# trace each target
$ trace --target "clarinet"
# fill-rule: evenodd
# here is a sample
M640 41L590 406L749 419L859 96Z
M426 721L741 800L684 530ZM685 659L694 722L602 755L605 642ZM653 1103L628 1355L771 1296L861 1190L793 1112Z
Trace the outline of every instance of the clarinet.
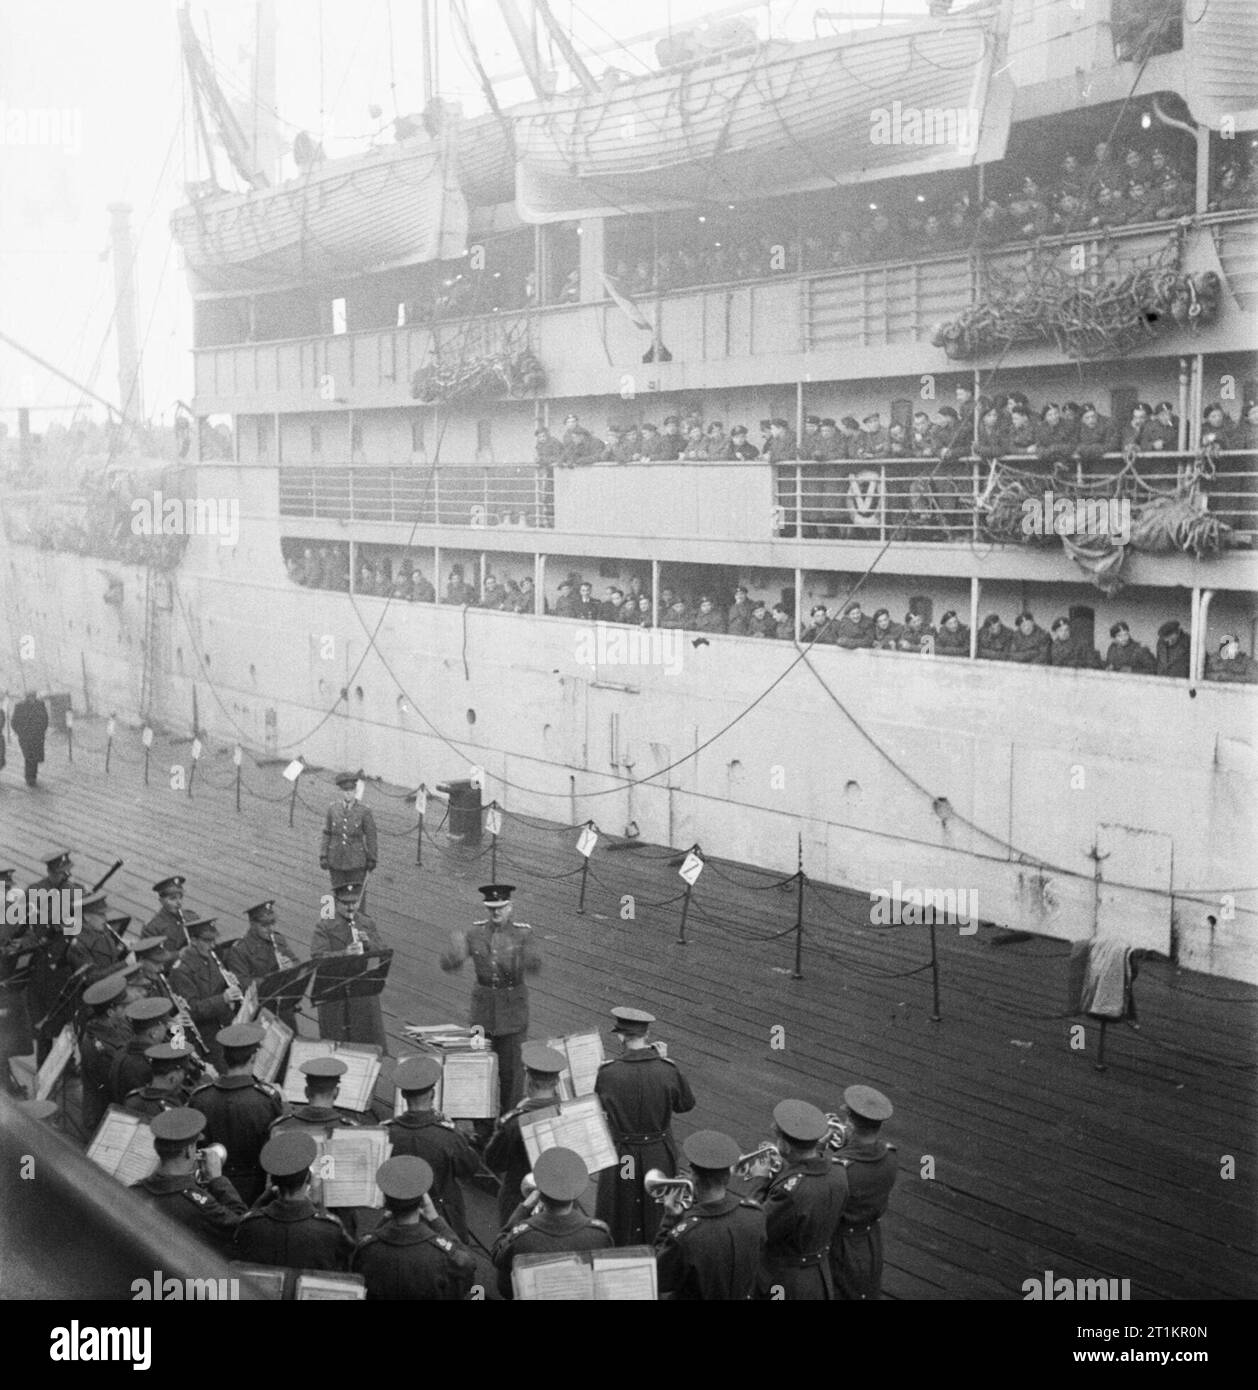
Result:
M183 933L185 948L191 944L191 939L185 924L185 916L181 906L175 910L175 919L177 924Z
M190 1058L195 1059L195 1067L204 1072L209 1051L204 1039L192 1017L188 1003L183 996L175 992L163 974L159 972L157 979L161 988L176 1009L176 1021L171 1025L172 1044L178 1050L188 1052ZM195 1050L187 1048L187 1040L190 1035Z
M298 964L297 960L291 956L278 945L276 936L273 932L268 938L276 961L276 968L280 970L288 969Z

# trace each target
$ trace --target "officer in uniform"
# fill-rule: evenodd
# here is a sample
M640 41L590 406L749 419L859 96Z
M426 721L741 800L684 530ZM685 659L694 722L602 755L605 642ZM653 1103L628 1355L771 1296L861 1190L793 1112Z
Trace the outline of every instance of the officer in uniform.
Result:
M611 1228L617 1245L652 1244L663 1216L658 1205L646 1197L643 1181L647 1172L654 1169L673 1177L677 1170L677 1150L671 1131L671 1117L691 1111L696 1104L691 1088L675 1063L661 1056L646 1036L655 1017L645 1011L623 1006L612 1009L613 1033L621 1043L622 1055L601 1065L594 1088L605 1109L620 1162L600 1173L597 1213Z
M195 1089L188 1104L204 1113L209 1141L223 1145L228 1150L224 1171L248 1206L261 1195L265 1180L258 1160L274 1123L286 1110L279 1090L253 1076L255 1054L266 1036L265 1029L253 1023L229 1026L216 1034L216 1041L223 1053L224 1067L217 1079Z
M425 1301L454 1301L465 1299L474 1282L476 1267L472 1253L458 1242L452 1229L440 1218L428 1193L432 1183L432 1170L423 1159L408 1155L390 1157L377 1171L377 1183L384 1197L388 1218L358 1244L349 1268L364 1277L368 1300Z
M145 1056L152 1074L145 1085L129 1092L123 1100L123 1108L147 1120L168 1110L188 1107L185 1067L189 1056L188 1051L175 1048L170 1042L159 1042L146 1049Z
M589 1186L589 1174L584 1160L574 1150L556 1146L540 1154L533 1171L535 1191L516 1206L493 1246L492 1257L499 1274L499 1291L505 1300L513 1299L512 1270L516 1256L530 1254L550 1254L611 1248L612 1234L604 1222L588 1216L575 1204Z
M266 1191L243 1218L235 1234L235 1257L241 1260L298 1270L347 1270L355 1247L340 1220L318 1208L310 1195L311 1168L319 1149L309 1133L295 1131L274 1135L260 1151L260 1166L271 1179Z
M299 1130L309 1131L317 1138L326 1138L333 1128L354 1127L357 1121L334 1106L339 1089L339 1079L347 1070L346 1064L336 1057L318 1057L301 1064L300 1069L305 1076L306 1104L297 1106L271 1123L271 1134Z
M470 1025L483 1028L497 1055L499 1067L500 1113L510 1110L519 1101L523 1086L521 1046L529 1024L527 975L541 971L541 956L530 924L512 922L514 885L492 884L479 887L489 918L475 923L470 930L452 932L450 947L441 955L441 968L448 972L459 970L470 957L477 977L472 989Z
M442 1073L441 1064L433 1057L413 1057L400 1062L394 1073L394 1084L401 1093L406 1110L387 1124L393 1156L406 1155L423 1158L433 1171L432 1194L435 1207L464 1243L468 1241L468 1228L463 1194L459 1179L474 1177L480 1166L476 1152L454 1123L432 1108L434 1088Z
M131 1092L147 1084L152 1074L147 1052L151 1046L166 1041L168 1020L173 1012L173 1006L167 998L143 997L126 1004L123 1013L129 1025L130 1035L125 1044L114 1054L108 1075L108 1090L110 1101L120 1105Z
M314 930L311 943L311 959L337 955L362 955L366 950L379 951L383 945L374 919L360 910L363 892L360 882L349 882L335 888L336 914L332 920L320 919ZM388 1049L381 1008L380 995L358 996L343 995L318 1004L320 1036L325 1039L377 1045L385 1053Z
M198 1109L176 1108L154 1116L149 1123L160 1165L155 1173L131 1187L131 1191L198 1236L222 1249L230 1249L233 1235L247 1209L232 1184L222 1174L219 1156L211 1150L199 1159L196 1150L206 1119Z
M776 1139L785 1163L779 1173L768 1177L760 1198L765 1211L767 1243L761 1278L762 1297L784 1296L787 1300L830 1301L836 1297L831 1271L831 1249L849 1192L844 1170L817 1149L830 1130L825 1116L817 1107L800 1100L784 1100L773 1111Z
M220 1029L231 1024L242 997L240 992L226 984L213 951L217 938L216 918L188 920L185 927L191 941L180 953L170 972L170 987L187 1001L190 1015L202 1036L211 1037ZM216 1047L211 1044L211 1059L217 1067L222 1059Z
M897 1174L896 1148L880 1138L881 1124L893 1115L893 1107L885 1095L866 1085L853 1085L844 1092L844 1100L851 1122L851 1137L837 1160L846 1173L849 1194L830 1255L838 1297L845 1300L874 1300L880 1297L883 1262L883 1247L880 1220L885 1211Z
M695 1188L693 1204L685 1209L677 1200L665 1200L665 1214L655 1242L660 1296L681 1301L748 1301L754 1297L766 1243L765 1213L755 1201L728 1193L731 1172L741 1155L735 1139L717 1131L700 1131L683 1140L683 1152L690 1165Z
M164 938L169 948L177 952L187 945L189 940L185 927L185 918L183 908L185 877L173 874L156 882L152 889L159 897L160 909L145 925L141 934L143 938L158 936Z
M80 1068L82 1083L82 1100L81 1119L84 1130L90 1135L96 1128L108 1108L110 1075L115 1055L126 1046L131 1037L131 1028L125 1016L128 1001L126 978L120 971L92 984L83 993L82 1002L88 1012L79 1035Z
M335 783L342 793L341 799L330 804L326 813L319 859L320 867L330 872L333 890L348 884L361 885L377 863L377 833L373 815L357 798L356 792L362 773L346 773L336 776Z
M499 1226L508 1226L510 1214L521 1200L521 1182L532 1166L521 1134L520 1118L531 1111L556 1106L559 1076L566 1064L564 1055L542 1043L526 1043L521 1052L526 1075L527 1095L519 1104L502 1116L485 1150L485 1164L502 1178L498 1204Z
M242 988L247 990L250 984L299 963L284 936L274 929L277 919L274 900L268 899L245 910L249 925L245 934L231 944L224 955L225 965L239 977ZM297 1000L283 1002L276 1010L280 1020L296 1031L296 1014Z

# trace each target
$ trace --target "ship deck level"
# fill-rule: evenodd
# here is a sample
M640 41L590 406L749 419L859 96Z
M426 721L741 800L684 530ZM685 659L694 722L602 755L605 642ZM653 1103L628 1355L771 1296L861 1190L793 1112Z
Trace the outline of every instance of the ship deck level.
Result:
M802 980L792 979L796 898L763 872L713 859L697 884L683 945L676 945L681 902L652 908L684 887L663 846L595 852L585 915L578 915L576 833L508 817L499 846L498 877L518 883L518 916L541 932L546 967L532 987L533 1037L605 1026L612 1003L647 1005L700 1101L675 1129L725 1128L749 1151L766 1136L772 1104L794 1094L835 1109L844 1086L862 1080L887 1092L897 1109L886 1136L898 1146L902 1174L886 1222L885 1293L890 1298L1020 1299L1024 1279L1053 1275L1131 1279L1132 1298L1252 1298L1258 1294L1253 990L1149 962L1136 983L1142 1028L1111 1027L1104 1073L1094 1069L1096 1032L1089 1026L1086 1054L1069 1050L1065 943L1043 939L999 946L988 927L971 936L939 928L943 1019L933 1023L926 929L870 927L866 896L824 886L807 894ZM292 829L280 767L246 765L242 813L235 813L230 750L206 750L190 796L168 790L167 768L186 759L188 743L155 742L150 787L144 788L137 735L121 736L105 777L103 723L79 719L72 767L62 737L52 736L40 790L26 793L11 759L0 780L4 840L23 884L37 876L40 852L63 842L77 851L77 876L93 881L116 856L127 862L109 886L110 907L147 919L156 906L147 885L168 871L188 874L187 906L242 927L244 906L277 897L280 928L294 945L307 948L326 881L317 866L317 832L331 783L304 779ZM436 967L447 930L476 916L476 885L490 878L489 838L479 851L450 847L438 831L415 866L415 815L397 787L367 791L381 834L381 866L370 882L370 910L396 955L383 1007L395 1054L405 1051L402 1024L464 1019L470 982ZM469 1193L474 1228L492 1240L492 1203ZM621 894L635 895L636 920L620 920ZM934 1158L934 1179L920 1177L925 1155ZM1235 1159L1235 1178L1221 1177L1227 1154Z

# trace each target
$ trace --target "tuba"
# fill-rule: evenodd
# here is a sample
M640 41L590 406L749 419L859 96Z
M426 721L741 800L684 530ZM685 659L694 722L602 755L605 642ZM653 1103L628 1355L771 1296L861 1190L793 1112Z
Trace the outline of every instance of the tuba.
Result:
M651 1169L645 1174L644 1187L647 1196L653 1201L662 1205L666 1204L670 1198L675 1198L677 1206L682 1211L693 1205L695 1197L695 1185L692 1178L682 1175L670 1177L658 1169Z
M850 1121L846 1116L835 1113L829 1113L825 1117L830 1130L824 1142L824 1149L833 1154L845 1147L850 1142L852 1135L852 1129Z

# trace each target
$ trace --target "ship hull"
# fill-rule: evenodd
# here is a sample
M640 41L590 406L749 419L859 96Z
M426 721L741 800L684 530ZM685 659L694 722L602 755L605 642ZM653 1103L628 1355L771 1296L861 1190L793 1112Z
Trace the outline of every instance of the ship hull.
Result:
M515 811L571 825L591 818L611 836L636 826L643 839L793 873L800 851L810 877L882 895L899 886L973 893L979 919L1073 941L1108 932L1212 974L1258 981L1250 898L1228 901L1223 887L1253 882L1258 776L1251 691L1202 685L1192 700L1183 682L822 649L752 705L797 656L793 645L716 637L707 645L629 646L576 621L401 603L300 589L289 582L260 521L236 551L200 538L170 579L92 558L13 547L0 574L9 631L2 674L10 691L31 677L12 657L22 631L34 637L36 685L70 692L76 708L137 725L147 698L151 719L190 733L195 722L215 739L324 766L358 765L394 784L415 787L485 769L486 796Z

